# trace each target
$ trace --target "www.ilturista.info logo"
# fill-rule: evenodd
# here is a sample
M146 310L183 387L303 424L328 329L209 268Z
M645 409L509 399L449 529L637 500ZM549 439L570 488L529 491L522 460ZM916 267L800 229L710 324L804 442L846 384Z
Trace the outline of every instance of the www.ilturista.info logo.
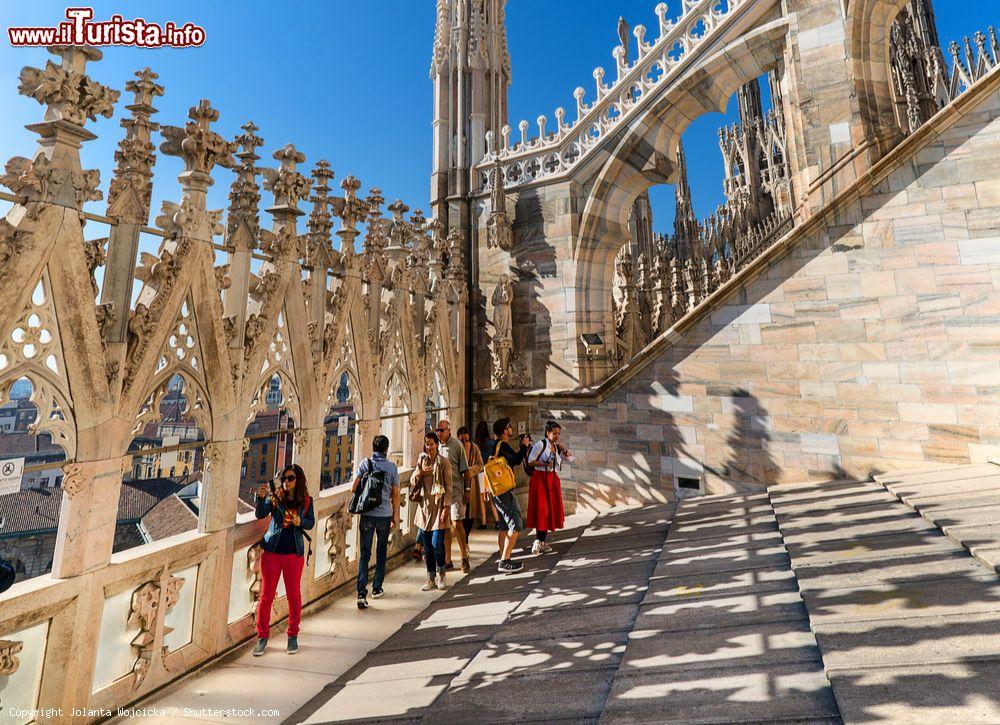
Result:
M8 34L12 46L89 45L133 46L146 48L169 47L188 47L201 46L205 41L206 34L203 28L189 22L179 26L172 21L161 25L139 18L127 20L120 15L112 15L108 21L92 21L94 9L87 7L72 7L66 9L65 15L68 20L55 27L9 27Z

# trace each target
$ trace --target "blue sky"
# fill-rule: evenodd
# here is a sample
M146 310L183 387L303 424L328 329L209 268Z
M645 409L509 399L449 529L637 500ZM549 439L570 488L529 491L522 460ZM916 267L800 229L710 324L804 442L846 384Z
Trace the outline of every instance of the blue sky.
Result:
M399 0L274 3L250 0L239 3L175 1L167 2L94 2L95 18L104 19L115 13L156 22L194 22L206 28L207 44L193 49L105 48L105 59L92 67L91 76L120 90L135 70L149 64L158 74L167 94L157 101L159 123L181 125L190 106L207 97L220 112L219 132L232 138L247 119L256 122L265 141L262 164L274 164L269 155L289 141L306 154L308 170L319 157L329 160L339 180L351 172L362 180L363 190L379 185L388 201L398 198L427 210L431 156L432 85L428 75L434 27L434 0ZM611 73L618 15L655 29L654 0L509 0L508 25L514 80L510 95L511 126L544 113L550 116L557 106L574 109L573 88L593 88L592 69L601 64ZM16 94L18 72L23 65L43 65L48 55L43 49L11 49L4 32L0 47L0 109L0 161L33 152L34 136L22 127L41 119L41 106ZM726 118L713 113L697 120L685 136L697 214L704 217L722 200L722 164L715 131ZM937 0L936 10L943 43L1000 21L991 4ZM83 148L84 167L101 169L104 190L112 173L114 148L123 131L117 126L129 94L124 94L114 117L87 126L100 137ZM64 19L65 3L38 0L28 3L3 0L3 27L14 25L53 25ZM158 154L153 214L163 199L179 200L179 160ZM667 231L672 222L672 187L653 191L656 230ZM232 173L219 169L210 199L212 207L224 207ZM670 0L671 14L676 14L680 0ZM102 212L103 201L90 208Z

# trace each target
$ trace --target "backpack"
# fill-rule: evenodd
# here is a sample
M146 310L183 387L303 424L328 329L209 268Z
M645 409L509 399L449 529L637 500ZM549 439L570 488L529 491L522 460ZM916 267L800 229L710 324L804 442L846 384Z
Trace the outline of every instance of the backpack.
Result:
M16 577L16 573L13 567L8 563L6 561L0 560L0 593L4 592L14 584Z
M351 514L360 514L370 512L382 504L383 494L386 475L385 471L375 469L371 459L366 459L367 465L366 470L361 476L360 482L352 497L348 509Z
M537 463L538 459L536 458L536 463L534 464L529 463L527 457L525 459L525 471L530 474L536 470L541 470L548 471L548 463ZM549 444L549 440L544 436L542 440L543 445L538 457L544 454Z
M513 489L516 485L515 475L505 458L498 455L502 441L498 441L494 454L487 462L484 469L486 484L493 496L497 497Z

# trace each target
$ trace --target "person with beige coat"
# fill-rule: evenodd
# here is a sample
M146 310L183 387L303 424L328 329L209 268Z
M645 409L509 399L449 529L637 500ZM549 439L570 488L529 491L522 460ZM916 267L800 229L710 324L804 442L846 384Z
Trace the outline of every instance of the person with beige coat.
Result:
M451 524L450 518L452 474L450 464L444 456L439 454L439 439L433 431L425 435L423 450L417 460L411 480L409 499L416 505L414 524L422 531L424 556L428 574L428 578L421 590L428 591L434 588L446 589L445 535Z

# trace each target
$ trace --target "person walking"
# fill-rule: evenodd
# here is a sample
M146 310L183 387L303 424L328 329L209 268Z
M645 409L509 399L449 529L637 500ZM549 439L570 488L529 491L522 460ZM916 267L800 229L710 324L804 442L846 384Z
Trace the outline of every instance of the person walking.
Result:
M464 448L469 467L468 473L469 485L469 504L465 521L467 525L465 529L467 537L471 532L473 525L480 521L485 527L487 503L484 495L483 486L480 480L484 470L484 463L481 450L471 439L469 429L463 426L457 431L457 436Z
M367 475L382 474L382 499L380 504L370 511L360 514L359 528L360 536L360 548L357 577L357 608L363 610L368 607L367 590L373 535L376 539L376 557L375 572L372 581L372 597L377 600L384 596L383 586L385 575L390 529L399 529L399 480L397 466L387 458L390 440L382 434L373 439L371 457L362 460L357 469L352 488L353 494Z
M491 522L499 525L497 514L487 495L485 488L485 481L475 481L480 489L482 505L480 511L478 530L486 530ZM474 442L484 460L487 456L491 455L494 449L494 442L491 436L490 427L485 420L480 420L477 424L474 438Z
M439 439L433 431L425 435L423 450L416 463L411 481L410 501L417 505L414 523L422 532L423 548L428 576L421 590L446 589L445 546L445 534L450 524L451 492L451 467L446 457L439 453Z
M288 605L287 652L293 655L298 649L297 637L301 618L302 602L300 585L306 551L303 539L309 537L304 532L312 529L316 523L312 498L309 494L305 474L298 464L284 467L281 476L282 487L271 490L268 484L262 484L255 495L255 513L257 520L270 516L269 526L261 541L262 551L260 562L262 581L256 621L258 641L253 651L254 656L263 656L269 639L272 606L280 576L284 582Z
M512 555L519 533L523 529L522 514L513 489L495 497L490 497L501 525L498 537L499 554L498 571L507 573L519 571L523 568L523 564L512 561ZM493 426L496 442L491 456L502 456L512 469L523 464L530 445L530 437L526 435L521 436L519 451L514 451L509 441L514 432L509 419L505 417L496 421Z
M446 569L453 569L452 556L452 545L454 540L458 541L461 558L461 571L467 574L470 570L467 535L463 524L468 508L468 471L469 467L464 447L460 441L451 434L450 423L447 419L441 419L435 429L440 442L439 447L440 454L448 460L452 474L451 487L451 508L450 512L451 524L445 535Z
M561 425L553 419L546 422L544 438L533 445L527 457L527 464L532 470L529 485L529 498L527 520L527 527L536 529L536 540L532 546L532 554L537 555L552 552L552 547L546 542L548 533L564 528L565 519L564 506L559 476L556 472L561 466L562 460L572 460L572 455L560 442Z

